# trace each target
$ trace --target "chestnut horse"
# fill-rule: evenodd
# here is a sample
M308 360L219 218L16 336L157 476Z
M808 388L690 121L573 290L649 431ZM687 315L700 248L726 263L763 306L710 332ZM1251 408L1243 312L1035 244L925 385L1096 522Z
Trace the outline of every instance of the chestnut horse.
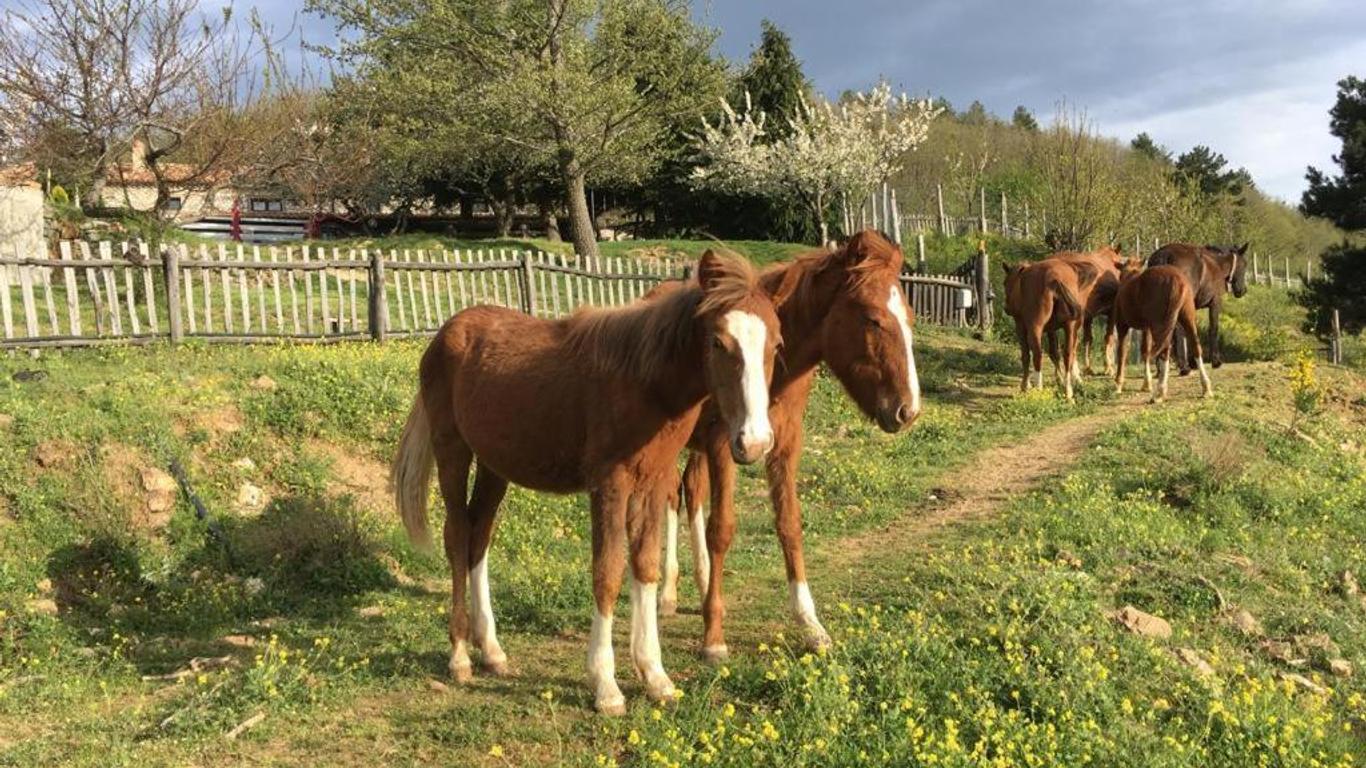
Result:
M1076 374L1076 350L1079 330L1086 316L1087 300L1100 272L1084 262L1070 263L1059 258L1051 258L1035 263L1005 266L1006 311L1015 319L1017 339L1020 345L1022 370L1021 391L1027 391L1032 387L1042 388L1042 337L1059 329L1065 332L1064 347L1060 364L1055 354L1055 374L1069 401L1073 399L1073 385ZM1050 337L1050 351L1054 344ZM1030 370L1032 360L1033 377Z
M1081 358L1084 371L1088 375L1093 375L1093 326L1095 318L1103 315L1107 319L1104 340L1104 375L1112 374L1112 354L1114 341L1113 302L1119 283L1119 274L1127 259L1114 246L1105 246L1093 252L1058 252L1048 258L1057 258L1074 265L1080 270L1093 269L1099 273L1086 301L1085 315L1082 321ZM1057 362L1055 335L1049 334L1050 355L1056 366Z
M775 443L765 465L776 530L785 559L789 607L810 648L829 646L830 638L818 619L805 571L800 507L796 486L797 470L802 448L802 421L818 364L825 362L861 410L889 434L907 428L921 413L921 396L912 348L913 315L899 283L903 257L895 245L872 231L859 232L839 250L814 252L766 270L759 280L764 292L773 297L784 339L770 390L770 417ZM735 468L727 449L723 420L715 407L707 406L690 441L691 452L684 475L684 501L690 517L695 580L704 600L704 656L713 661L725 658L723 578L725 558L736 528L734 508ZM677 597L677 513L670 507L667 536L664 600L665 613L671 612ZM710 495L711 513L703 524L703 498Z
M1125 347L1127 334L1130 329L1142 330L1142 354L1145 378L1145 391L1152 391L1151 402L1160 402L1167 396L1168 372L1175 331L1179 324L1193 350L1195 367L1200 375L1203 396L1208 397L1212 392L1210 378L1204 366L1197 329L1194 293L1183 272L1175 267L1164 265L1143 269L1139 264L1127 265L1122 272L1114 307L1116 328L1118 335L1115 392L1122 392L1126 361ZM1157 387L1153 386L1151 363L1154 356L1158 356L1159 380Z
M1238 246L1195 245L1186 243L1172 243L1163 246L1148 257L1148 266L1169 265L1181 270L1191 286L1196 309L1209 308L1208 352L1211 365L1217 369L1223 362L1219 339L1219 322L1224 293L1231 292L1235 298L1240 298L1247 293L1246 276L1248 243ZM1187 375L1194 363L1195 356L1184 350L1182 339L1177 337L1175 351L1181 375Z
M450 673L460 682L471 678L470 630L488 672L506 674L508 661L495 635L486 556L498 508L509 481L536 490L564 493L587 490L591 497L593 590L596 605L588 649L588 676L599 712L624 713L624 699L615 679L612 625L629 532L632 607L631 648L634 666L652 700L671 700L675 690L661 663L656 614L661 508L677 486L676 458L693 431L704 397L716 401L736 462L751 463L767 452L773 440L768 414L768 385L780 336L774 309L747 262L707 251L699 262L697 282L654 301L616 309L583 310L564 320L537 319L512 310L483 306L463 310L445 323L427 349L420 364L420 386L391 469L396 499L411 539L430 544L426 508L433 460L446 508L444 543L452 574ZM476 606L472 622L466 607L466 578ZM467 493L470 465L478 459L472 496Z

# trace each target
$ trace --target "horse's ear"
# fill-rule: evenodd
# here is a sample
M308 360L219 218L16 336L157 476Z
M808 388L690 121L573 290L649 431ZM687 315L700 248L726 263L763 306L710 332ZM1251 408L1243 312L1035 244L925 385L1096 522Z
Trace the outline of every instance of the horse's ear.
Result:
M870 230L863 230L854 234L844 246L843 255L847 266L853 266L875 260L881 260L900 269L902 258L900 251L887 240L877 233Z
M722 259L713 249L706 249L698 261L698 281L704 293L715 287L723 271Z
M794 295L801 280L801 269L784 269L782 280L772 296L771 301L775 307L782 307Z
M1235 249L1239 256L1245 255L1250 246L1250 242L1246 242L1239 246Z

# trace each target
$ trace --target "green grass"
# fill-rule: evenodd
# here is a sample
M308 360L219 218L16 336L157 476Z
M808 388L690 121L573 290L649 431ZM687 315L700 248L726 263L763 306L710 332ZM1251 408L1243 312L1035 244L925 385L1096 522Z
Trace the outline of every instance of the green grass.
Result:
M1001 764L1193 765L1339 763L1362 750L1362 679L1326 676L1321 651L1301 670L1284 666L1226 624L1217 601L1247 607L1277 639L1325 633L1359 670L1366 661L1365 608L1337 592L1341 570L1364 571L1366 481L1360 449L1360 379L1331 371L1320 413L1291 422L1285 373L1268 363L1221 389L1214 402L1127 411L1059 482L1004 504L1003 515L920 539L885 538L856 567L843 566L851 542L908 515L924 514L977 452L1017 442L1045 426L1116 407L1103 382L1090 381L1076 407L1047 394L1014 396L1014 350L951 331L921 328L917 350L928 410L910 433L887 437L862 419L834 382L822 376L813 395L800 488L816 597L839 644L831 654L806 658L784 632L782 564L759 470L745 468L739 489L740 531L729 561L731 665L718 671L693 658L701 627L696 614L663 621L666 663L686 695L676 708L654 709L627 683L630 714L611 722L590 715L581 662L590 613L588 523L584 499L510 491L491 553L496 614L518 678L434 693L427 681L445 678L445 562L409 548L385 499L385 466L412 395L420 343L111 349L0 359L0 476L0 764L481 763L697 763L843 765L861 761L948 765ZM222 533L212 536L181 494L164 522L148 513L138 471L179 460ZM1164 644L1116 631L1105 612L1128 602L1171 620L1177 636ZM1191 647L1214 665L1215 677L1202 680L1170 657L1174 647ZM1333 692L1323 697L1284 689L1278 670L1314 676ZM242 484L257 485L269 499L262 509L239 509ZM166 681L199 656L234 659ZM266 719L231 743L222 735L256 713ZM685 557L682 605L697 604Z

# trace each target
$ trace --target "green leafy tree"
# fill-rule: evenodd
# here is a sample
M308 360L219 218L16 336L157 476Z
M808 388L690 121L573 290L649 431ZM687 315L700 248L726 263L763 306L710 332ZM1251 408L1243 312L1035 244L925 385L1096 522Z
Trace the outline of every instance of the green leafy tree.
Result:
M1243 182L1250 178L1244 168L1232 171L1227 170L1227 161L1223 155L1203 145L1198 145L1187 152L1180 155L1175 162L1176 174L1192 182L1202 194L1213 197L1225 194L1237 195L1241 191Z
M1306 176L1309 185L1301 199L1301 209L1306 215L1322 217L1333 221L1342 228L1352 230L1366 229L1366 80L1350 76L1338 83L1337 101L1330 111L1330 132L1342 142L1342 150L1333 158L1342 173L1334 178L1314 167L1309 167Z
M572 241L577 252L596 256L598 249L586 192L588 183L609 184L639 181L663 159L669 125L690 116L695 120L718 99L724 85L724 67L709 54L715 34L695 24L684 0L310 0L309 8L334 18L348 34L332 53L340 59L363 63L382 62L398 53L436 63L444 57L454 69L445 83L457 108L440 114L443 119L465 123L465 127L529 158L553 162L564 190ZM410 100L407 110L415 115L432 106ZM409 68L410 79L422 76Z
M793 53L789 36L769 20L761 22L761 36L759 45L752 53L748 64L738 80L736 93L731 100L734 104L742 102L747 92L754 108L776 118L782 117L789 118L796 115L810 89L809 83L802 70L801 65ZM770 140L780 140L790 134L791 129L785 119L777 119L769 127Z
M1143 156L1152 160L1171 162L1171 153L1160 145L1146 132L1141 132L1130 143L1131 149Z
M1012 116L1012 124L1014 127L1028 132L1035 133L1039 131L1039 125L1033 114L1024 105L1018 105Z
M992 118L982 102L974 100L964 112L959 116L959 120L965 124L975 126L983 126L993 121Z

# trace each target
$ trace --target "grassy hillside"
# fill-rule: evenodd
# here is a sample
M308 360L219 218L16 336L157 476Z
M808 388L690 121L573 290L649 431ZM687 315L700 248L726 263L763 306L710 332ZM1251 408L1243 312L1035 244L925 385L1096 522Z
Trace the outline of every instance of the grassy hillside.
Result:
M619 721L591 716L582 658L590 614L587 511L582 498L510 492L491 553L495 609L517 677L446 685L445 562L406 545L385 492L386 463L411 396L420 344L112 349L0 360L0 764L25 765L329 763L842 765L890 760L913 765L1353 765L1366 747L1366 604L1343 573L1366 577L1366 402L1362 378L1343 371L1298 372L1279 362L1232 364L1215 373L1216 400L1197 402L1191 380L1174 381L1173 402L1158 408L1092 379L1075 407L1046 394L1016 395L1013 350L953 332L920 329L917 350L929 404L911 433L887 437L862 420L832 381L821 379L812 405L802 483L813 588L837 648L817 657L798 648L784 617L782 567L759 472L745 470L739 494L741 526L729 565L731 664L714 670L695 658L702 622L692 611L662 622L666 664L685 696L674 708L650 707L627 671L625 635L618 634L619 668L631 711ZM1171 638L1145 638L1124 630L1110 615L1128 604L1170 622ZM157 472L177 460L210 515L207 526ZM697 605L685 554L682 604Z

